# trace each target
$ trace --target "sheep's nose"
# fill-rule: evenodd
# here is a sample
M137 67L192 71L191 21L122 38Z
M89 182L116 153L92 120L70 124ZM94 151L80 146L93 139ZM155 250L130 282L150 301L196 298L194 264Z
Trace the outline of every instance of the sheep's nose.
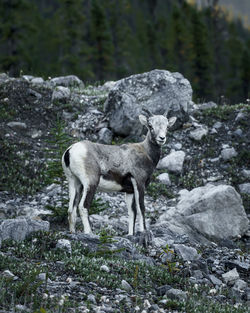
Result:
M159 138L162 140L165 140L165 137L160 136Z

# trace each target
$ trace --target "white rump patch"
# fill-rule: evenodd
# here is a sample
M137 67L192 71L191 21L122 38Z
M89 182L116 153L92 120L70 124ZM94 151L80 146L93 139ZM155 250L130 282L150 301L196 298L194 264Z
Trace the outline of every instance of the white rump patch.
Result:
M116 182L111 180L108 180L104 179L101 175L100 180L98 187L98 190L108 192L118 192L122 190L122 186Z

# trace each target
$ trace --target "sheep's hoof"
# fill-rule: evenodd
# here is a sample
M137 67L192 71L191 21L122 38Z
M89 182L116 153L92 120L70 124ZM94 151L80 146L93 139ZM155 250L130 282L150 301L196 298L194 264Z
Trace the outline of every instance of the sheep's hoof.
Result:
M135 236L136 236L137 240L136 241L141 245L147 248L148 246L152 244L153 239L153 235L152 231L148 230L146 230L142 232L137 232Z

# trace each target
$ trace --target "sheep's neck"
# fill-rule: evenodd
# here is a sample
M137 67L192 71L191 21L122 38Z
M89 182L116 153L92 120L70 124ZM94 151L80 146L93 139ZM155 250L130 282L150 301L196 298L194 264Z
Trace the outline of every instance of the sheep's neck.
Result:
M148 132L146 137L144 141L143 140L143 145L147 153L152 160L155 166L158 164L160 158L161 152L161 146L158 145L154 142L152 140L149 132Z

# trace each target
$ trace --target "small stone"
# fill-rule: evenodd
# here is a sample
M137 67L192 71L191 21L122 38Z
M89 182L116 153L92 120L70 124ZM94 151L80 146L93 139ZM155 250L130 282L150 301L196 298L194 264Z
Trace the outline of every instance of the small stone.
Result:
M196 249L192 247L189 247L183 244L174 244L174 248L178 255L185 261L191 261L196 260L200 258L199 254L198 254Z
M242 183L244 184L240 184L239 187L240 193L246 194L250 195L250 183Z
M89 294L87 297L87 300L94 304L97 304L95 296L93 294Z
M214 284L212 285L216 285L221 286L222 285L222 281L215 276L213 275L209 275L208 278L209 276L209 280Z
M221 152L221 156L224 161L227 161L233 158L234 156L235 158L238 154L234 148L233 147L231 148L224 148Z
M42 281L46 281L47 275L46 273L40 273L37 277L38 279Z
M7 126L11 127L12 129L19 130L26 130L27 128L27 127L26 123L20 122L13 122L15 121L7 123Z
M245 290L247 287L247 283L244 281L240 279L239 279L235 282L234 287L235 289L240 290Z
M186 292L182 291L183 290L177 289L172 288L166 292L166 295L169 299L181 301L185 301L187 299L187 295Z
M237 122L238 122L247 118L247 115L243 112L239 112L236 117L235 120Z
M65 101L64 102L68 100L70 96L70 89L66 87L61 86L57 86L59 87L56 87L52 94L52 102L59 101L63 101L61 102Z
M131 285L126 281L124 280L123 279L121 284L123 289L128 292L132 290L132 289Z
M250 180L250 170L244 169L243 171L242 169L242 174L245 178L249 178Z
M32 78L31 81L32 84L40 84L44 83L44 79L41 77L34 77L36 78Z
M200 127L190 132L189 137L194 140L199 141L204 137L207 135L208 131L209 130L205 127Z
M99 138L99 142L105 144L111 144L112 142L113 135L112 131L105 127L101 129L100 130L98 134Z
M218 121L219 122L216 122L213 126L213 128L218 129L222 127L222 123Z
M111 271L110 270L108 266L104 265L103 264L100 268L100 270L107 272L107 273Z
M10 271L8 270L6 270L2 272L2 276L9 279L14 279L15 275Z
M178 150L180 150L182 148L182 144L180 143L176 143L173 145L173 149Z
M71 254L72 250L71 243L69 240L65 239L59 239L56 245L56 248L60 249L65 250L69 253Z
M157 169L167 169L171 172L176 173L178 174L182 172L183 164L185 158L185 154L186 155L184 151L172 151L171 153L159 161L158 166L157 164Z
M24 305L18 304L15 306L16 311L15 309L15 312L25 312L26 313L31 311Z
M151 305L148 299L147 299L145 300L144 301L144 308L147 309L151 307Z
M166 292L172 288L170 285L162 285L164 286L157 287L156 290L158 296L162 296L166 294Z
M234 137L235 136L241 138L243 134L243 132L240 128L236 130L233 132Z
M198 270L194 270L192 276L198 280L203 278L203 274L202 271Z
M209 294L214 295L217 293L217 290L214 288L209 290Z
M237 280L239 279L239 275L235 267L233 270L229 271L226 273L222 274L222 277L225 283L229 284L233 284Z
M171 186L171 181L169 177L169 174L167 173L163 173L159 175L158 174L157 178L159 181L167 186Z

